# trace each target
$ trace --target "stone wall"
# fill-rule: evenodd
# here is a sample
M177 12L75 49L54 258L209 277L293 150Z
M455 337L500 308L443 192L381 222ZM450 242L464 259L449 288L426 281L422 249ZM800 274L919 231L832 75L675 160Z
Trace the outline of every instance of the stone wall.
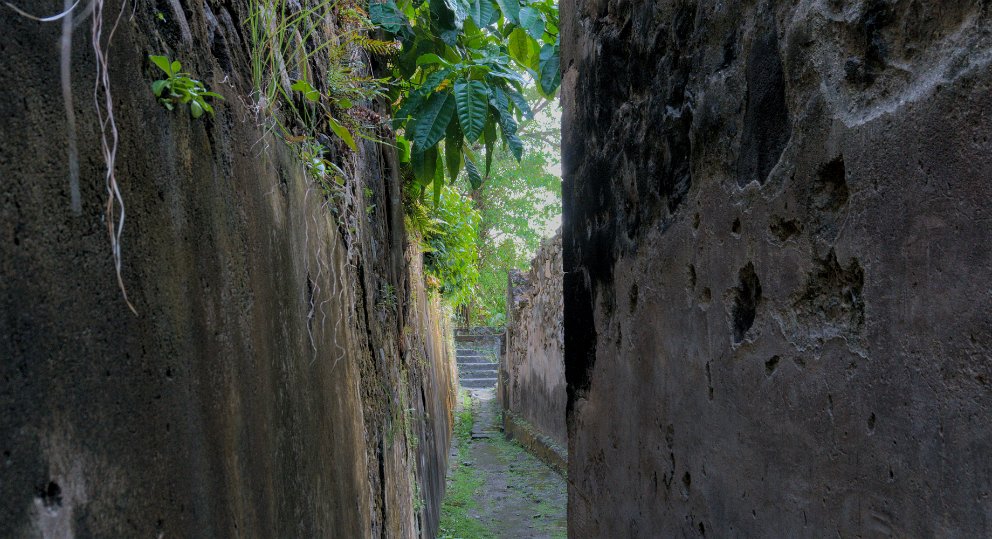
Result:
M992 213L992 16L987 3L889 0L775 2L570 0L562 2L565 352L568 389L570 536L582 537L989 536L992 532L992 431L983 419L992 415L992 239L987 232Z
M418 253L406 248L396 154L385 146L364 142L354 154L338 143L332 158L346 171L353 205L336 214L282 140L263 130L252 104L245 27L247 3L176 2L127 3L110 48L109 70L119 144L115 166L127 212L122 241L122 277L138 315L129 312L118 288L107 235L105 171L93 101L94 58L87 17L73 34L69 70L78 138L81 211L73 213L59 59L60 24L37 23L7 11L0 23L4 68L0 73L0 179L0 499L0 536L163 537L434 537L444 481L455 386L450 338L423 289ZM170 113L157 103L148 86L157 76L146 55L166 52L226 98L214 117L192 120L184 109ZM62 10L62 1L31 2L30 11L45 15ZM122 5L106 1L105 40ZM333 20L319 33L333 37Z
M565 408L566 400L562 340L562 306L561 235L544 241L532 263L530 271L525 275L514 272L509 275L505 352L501 360L499 383L499 392L504 410L527 423L542 435L564 448L567 443L565 423Z

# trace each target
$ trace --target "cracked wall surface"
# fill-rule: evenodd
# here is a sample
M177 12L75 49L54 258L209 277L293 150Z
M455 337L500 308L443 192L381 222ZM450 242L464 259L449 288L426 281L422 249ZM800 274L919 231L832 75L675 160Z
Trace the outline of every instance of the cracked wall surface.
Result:
M992 411L992 243L987 232L992 213L992 15L987 1L936 3L916 0L684 1L571 0L562 2L565 352L568 406L570 534L580 537L739 536L982 536L992 533L992 431L983 423Z
M331 205L283 140L268 130L252 103L245 26L248 3L171 1L127 3L111 44L109 72L120 142L116 170L127 212L123 237L123 279L139 315L130 313L117 286L104 215L106 189L93 96L94 61L87 18L74 34L70 69L78 128L81 212L72 213L66 146L66 115L59 97L59 24L43 24L6 12L0 23L4 64L0 81L0 257L0 537L435 537L443 489L455 392L451 337L423 286L419 252L406 246L396 154L389 147L362 141L354 154L338 141L329 157L346 171L353 207ZM147 55L166 53L224 97L214 116L192 120L184 107L172 113L158 104L148 85L158 76ZM33 2L30 12L60 12L62 1ZM104 13L107 34L122 4L107 0ZM312 37L336 38L333 16ZM386 104L367 104L377 114L386 115ZM314 63L316 77L327 67Z

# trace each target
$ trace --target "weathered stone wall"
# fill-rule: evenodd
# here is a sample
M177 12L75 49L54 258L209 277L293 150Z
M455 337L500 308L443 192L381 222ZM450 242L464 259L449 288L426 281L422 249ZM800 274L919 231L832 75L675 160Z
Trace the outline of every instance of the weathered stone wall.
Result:
M70 70L79 143L82 212L71 212L58 50L62 25L38 23L6 11L0 23L4 67L0 79L0 313L0 536L161 537L434 537L444 482L454 392L453 357L435 308L425 297L417 253L406 249L395 152L364 141L356 155L336 147L334 158L347 173L353 206L337 216L282 141L260 130L251 103L244 27L247 3L164 2L128 4L111 44L109 72L120 142L116 170L127 212L122 246L124 283L139 315L129 313L117 285L106 232L104 167L93 100L94 61L87 18L74 32ZM213 117L193 121L185 111L169 112L157 103L148 86L156 76L146 57L151 53L168 53L226 98ZM62 11L61 0L19 5L42 14ZM107 0L105 39L121 6Z
M569 397L570 536L591 537L989 536L992 532L992 431L983 419L992 415L992 244L987 227L992 215L992 16L987 2L895 0L773 2L572 0L562 1L564 196L565 352Z
M560 234L543 242L526 276L510 275L508 291L505 351L501 360L499 383L503 408L525 421L563 447L567 444L565 421L566 394L564 372L562 322L562 279L561 238Z

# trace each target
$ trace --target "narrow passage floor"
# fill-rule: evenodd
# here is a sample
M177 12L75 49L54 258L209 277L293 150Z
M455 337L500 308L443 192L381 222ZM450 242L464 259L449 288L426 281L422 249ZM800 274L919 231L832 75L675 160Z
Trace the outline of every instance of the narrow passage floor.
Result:
M563 478L514 442L507 441L500 430L500 417L494 389L462 390L460 397L447 482L447 492L442 508L440 537L444 539L566 538L566 484Z

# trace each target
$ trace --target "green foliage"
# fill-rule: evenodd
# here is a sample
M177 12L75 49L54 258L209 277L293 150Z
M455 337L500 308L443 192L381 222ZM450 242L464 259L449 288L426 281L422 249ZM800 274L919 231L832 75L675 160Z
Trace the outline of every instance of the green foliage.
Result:
M496 143L501 140L518 160L522 158L523 144L518 135L519 123L532 115L524 94L528 76L535 81L544 97L552 97L560 84L559 63L558 10L554 0L373 0L369 10L370 20L400 40L403 50L393 58L393 75L398 82L391 95L395 106L394 122L400 146L409 146L413 181L423 189L433 186L436 201L446 180L453 183L464 166L472 185L481 185L490 170ZM485 151L486 171L480 171L481 161L475 152Z
M191 78L189 74L181 71L182 67L179 61L170 61L169 57L152 55L148 57L151 62L167 75L167 78L154 81L150 87L161 104L169 110L173 110L176 104L188 104L192 118L199 118L205 113L214 115L214 108L205 100L209 98L224 99L217 93L207 91L202 82Z
M353 150L358 150L354 137L372 138L370 134L378 127L378 115L367 106L383 94L384 80L371 77L353 66L349 56L354 47L361 47L375 54L388 55L396 52L396 42L371 39L365 34L374 27L356 0L316 0L302 4L288 0L251 0L246 24L250 42L253 94L257 112L290 143L316 139L321 134L333 134ZM334 17L341 31L335 40L321 39L320 30L328 19Z
M424 253L424 265L428 287L441 293L442 297L455 307L468 304L472 298L478 278L477 228L480 222L478 213L471 202L451 186L445 185L440 191L440 196L436 204L428 205L408 195L409 228L417 230L421 236L421 246Z

